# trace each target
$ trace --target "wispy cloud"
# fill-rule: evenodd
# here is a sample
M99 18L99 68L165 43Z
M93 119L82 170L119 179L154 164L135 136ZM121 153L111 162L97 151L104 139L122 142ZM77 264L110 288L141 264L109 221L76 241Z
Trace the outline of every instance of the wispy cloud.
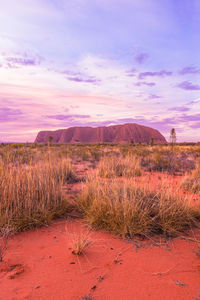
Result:
M19 120L19 119L22 115L22 111L18 109L14 109L7 107L3 107L5 108L0 108L0 121L3 122L15 121Z
M180 119L183 123L184 122L199 121L200 119L200 113L196 113L198 114L189 114L191 115L184 114L179 117L179 121Z
M51 119L60 120L65 120L80 119L86 119L90 118L90 115L82 115L76 114L66 115L58 114L56 115L47 115L46 117Z
M150 99L158 99L163 97L160 96L155 94L151 94L147 97Z
M91 83L96 84L100 82L100 81L99 79L91 78L86 79L78 77L67 77L68 80L81 83L81 82L86 83Z
M130 77L135 77L136 75L137 70L134 68L131 69L127 71L126 72L127 76Z
M200 68L189 66L187 67L185 67L179 71L180 76L181 75L192 74L200 74Z
M153 77L155 76L160 77L171 76L173 73L174 72L163 70L159 71L152 72L148 71L146 72L141 72L138 77L139 79L143 79L147 77Z
M194 84L188 81L183 81L185 82L182 82L176 85L178 87L184 90L200 90L200 85L196 84Z
M40 65L43 60L44 60L41 56L37 55L30 55L26 53L23 53L21 54L10 56L3 55L4 60L4 64L2 66L4 65L5 67L10 68L17 68L22 67L35 66Z
M146 82L142 81L144 82L138 82L134 85L139 86L145 85L151 87L152 87L156 85L154 82Z
M135 57L135 61L140 64L142 64L148 59L149 55L146 53L139 53L141 54L137 54Z
M200 129L200 122L196 122L191 125L190 126L191 128L196 129Z
M188 105L200 104L200 99L195 99L197 100L193 100L186 103Z
M188 107L183 106L181 107L174 107L167 109L170 111L185 112L190 110L190 108Z

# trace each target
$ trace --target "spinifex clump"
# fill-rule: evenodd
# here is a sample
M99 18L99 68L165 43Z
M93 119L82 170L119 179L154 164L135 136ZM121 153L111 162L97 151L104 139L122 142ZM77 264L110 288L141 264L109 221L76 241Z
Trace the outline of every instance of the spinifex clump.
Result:
M65 195L62 190L64 184L69 180L73 179L75 175L69 160L66 159L42 160L33 163L26 164L14 164L1 161L0 168L0 227L10 224L17 230L23 230L30 227L37 226L48 223L51 220L56 216L63 215L68 209L69 205Z
M128 155L124 157L122 155L118 156L112 155L113 156L109 156L102 159L99 164L98 171L99 176L110 178L123 176L121 177L130 177L141 176L142 174L141 168L140 166L140 162L139 158L133 155Z
M82 212L89 224L96 228L105 229L123 236L145 235L155 233L162 233L166 235L174 235L187 228L196 224L196 211L191 207L188 199L181 197L179 191L172 190L173 188L164 186L161 185L159 190L154 190L147 186L137 185L133 179L120 182L117 180L108 181L95 178L88 181L86 185L83 189L78 201L79 210Z

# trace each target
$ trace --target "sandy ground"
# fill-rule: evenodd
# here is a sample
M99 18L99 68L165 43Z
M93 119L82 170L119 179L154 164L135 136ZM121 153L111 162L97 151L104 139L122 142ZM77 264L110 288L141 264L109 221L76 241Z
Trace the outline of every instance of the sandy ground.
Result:
M67 223L64 218L47 227L19 234L11 238L4 262L0 264L0 300L32 299L53 300L97 299L102 300L163 299L183 299L200 299L200 243L178 238L167 242L158 238L143 240L126 241L108 233L97 231L88 233L91 243L89 247L85 249L85 253L79 256L72 254L71 243L71 233L80 233L88 230L82 221L74 220ZM200 239L200 230L194 233L196 238ZM194 238L193 233L189 236Z
M183 235L187 239L178 238L166 241L159 237L143 240L123 240L116 236L102 231L89 231L89 238L91 242L82 255L77 256L72 253L72 235L88 232L87 226L79 219L72 220L60 219L49 226L15 235L10 240L4 261L0 265L0 300L38 299L45 300L110 300L157 299L168 300L187 299L200 300L200 242L193 241L196 239L200 240L200 230ZM137 182L151 183L154 187L160 184L161 179L165 178L169 184L175 187L183 179L179 177L172 177L166 174L152 173L147 173L141 178L136 178ZM68 184L64 188L68 195L74 199L84 183ZM78 165L76 171L80 177L84 177L89 171L86 165ZM198 200L196 195L191 195L194 203Z

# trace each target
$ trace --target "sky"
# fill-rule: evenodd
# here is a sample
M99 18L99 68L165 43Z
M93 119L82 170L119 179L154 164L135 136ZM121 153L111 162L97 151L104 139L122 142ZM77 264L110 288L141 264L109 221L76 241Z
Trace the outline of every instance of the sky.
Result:
M135 123L158 129L168 141L171 128L175 128L178 142L191 141L200 141L200 0L58 0L0 0L0 142L33 142L39 130L53 130L75 126L104 126L127 123Z

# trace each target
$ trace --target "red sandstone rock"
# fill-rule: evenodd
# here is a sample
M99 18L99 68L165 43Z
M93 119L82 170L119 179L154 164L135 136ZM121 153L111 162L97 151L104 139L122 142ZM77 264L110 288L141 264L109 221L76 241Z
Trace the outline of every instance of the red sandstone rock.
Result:
M51 135L53 138L53 142L56 143L103 143L107 142L116 143L130 142L132 141L136 143L140 142L143 143L148 143L152 137L155 143L165 143L166 141L164 137L158 130L148 127L139 125L134 123L129 124L117 125L105 127L95 127L97 128L89 127L71 127L66 129L62 129L54 131L43 131L39 132L36 138L35 143L43 143L48 142L48 139Z

